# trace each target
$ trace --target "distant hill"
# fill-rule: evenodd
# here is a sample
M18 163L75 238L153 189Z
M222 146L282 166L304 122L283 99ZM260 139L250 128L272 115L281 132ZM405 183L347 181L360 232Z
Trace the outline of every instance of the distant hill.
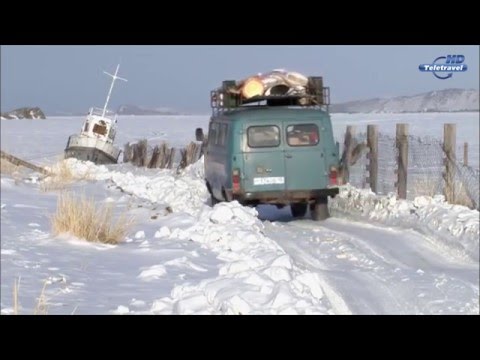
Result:
M116 112L120 115L179 115L180 113L171 109L167 108L154 108L154 109L142 107L134 105L120 105Z
M404 96L382 99L378 98L365 100L354 101L331 105L330 110L333 113L394 113L417 112L448 112L471 111L479 111L479 91L472 89L444 89L446 90L433 91L411 96Z
M17 109L8 112L2 113L1 114L1 119L3 120L16 119L44 119L46 118L44 112L38 107L25 107Z

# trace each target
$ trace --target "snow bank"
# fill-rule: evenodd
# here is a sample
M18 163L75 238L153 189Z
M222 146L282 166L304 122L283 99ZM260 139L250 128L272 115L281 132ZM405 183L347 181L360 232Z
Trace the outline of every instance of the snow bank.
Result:
M204 176L204 159L203 154L202 156L199 160L192 164L188 166L183 170L181 174L185 176L189 176L193 178L202 179L202 181L205 177Z
M171 292L171 297L160 299L154 302L151 309L152 313L207 314L265 314L267 309L270 314L325 314L329 312L323 300L324 296L317 274L303 271L296 267L289 256L272 240L263 235L263 224L257 217L257 210L241 206L237 201L229 203L221 203L212 208L204 206L198 217L198 221L192 226L186 229L160 229L161 234L170 239L190 240L199 243L218 254L218 258L224 262L219 269L217 277L204 280L197 284L184 284L175 286Z
M101 180L108 179L109 175L109 171L107 167L103 165L97 165L92 162L88 161L83 161L73 158L70 158L63 160L65 164L72 173L73 176L80 179L92 179ZM55 170L55 165L51 168L47 167L47 169Z
M208 197L208 192L203 179L203 158L191 165L178 174L174 170L164 169L151 169L147 171L143 171L146 175L140 175L130 172L110 171L105 165L96 165L91 162L85 162L74 159L67 159L67 165L74 175L79 178L87 178L99 180L110 180L123 191L143 199L168 206L175 212L185 212L191 215L196 215L207 201Z
M328 314L330 307L324 297L317 274L303 271L294 265L291 259L276 243L263 234L263 223L257 218L258 212L254 209L242 206L237 202L217 204L214 208L207 206L208 193L203 178L203 158L178 174L173 170L129 171L128 167L121 169L128 172L109 171L107 167L72 159L68 160L68 166L76 176L81 177L86 175L90 178L111 181L124 191L144 199L170 206L174 212L187 213L195 217L197 221L189 227L183 228L161 226L155 234L156 242L166 238L177 240L190 240L218 254L217 258L223 262L216 276L208 278L196 284L184 283L173 288L170 297L156 300L149 311L153 313L264 314L266 309L273 314ZM143 269L137 277L143 281L151 281L166 275L163 263ZM117 313L125 313L128 307L122 307ZM196 271L202 272L206 269L196 267Z
M479 261L479 211L470 209L466 207L446 203L444 197L440 195L433 197L423 196L415 198L414 201L397 199L395 193L387 196L378 196L367 189L358 189L348 185L340 187L340 194L329 203L332 214L336 212L355 218L367 218L373 221L389 225L412 228L426 235L433 241L442 247L456 250L457 254Z

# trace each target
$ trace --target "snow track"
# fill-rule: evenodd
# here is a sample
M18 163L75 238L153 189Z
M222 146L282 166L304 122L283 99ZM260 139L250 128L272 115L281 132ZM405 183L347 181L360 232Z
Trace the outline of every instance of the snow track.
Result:
M462 259L452 257L420 234L411 230L404 230L366 224L338 218L332 218L320 223L309 220L300 220L287 223L266 222L266 235L273 239L289 254L297 266L318 274L327 297L336 313L349 314L434 314L479 313L478 264Z

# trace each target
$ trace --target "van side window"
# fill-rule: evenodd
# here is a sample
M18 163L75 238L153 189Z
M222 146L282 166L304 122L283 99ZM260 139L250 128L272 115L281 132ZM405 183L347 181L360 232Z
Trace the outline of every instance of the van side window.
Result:
M210 123L210 127L208 137L208 142L210 146L225 146L227 137L228 125L223 123L212 123L214 122Z
M214 122L210 123L210 127L208 137L208 145L210 145L210 146L215 144L218 133L218 123L212 123Z
M288 145L293 146L314 146L318 144L319 140L319 133L317 125L313 124L301 124L297 125L289 125L287 128L287 141Z
M223 124L220 124L220 131L217 145L221 146L225 146L226 144L227 135L228 131L228 126L229 125L221 123Z
M280 145L280 129L276 126L252 126L247 129L248 146L252 148L267 147L276 147Z

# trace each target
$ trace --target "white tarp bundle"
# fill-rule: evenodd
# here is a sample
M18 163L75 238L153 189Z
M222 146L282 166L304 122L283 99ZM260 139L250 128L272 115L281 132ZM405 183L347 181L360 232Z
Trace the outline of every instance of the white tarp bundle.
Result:
M241 94L244 98L248 99L257 96L282 95L301 95L306 93L306 87L308 83L308 78L305 76L297 72L291 72L281 69L276 69L272 71L264 74L259 74L250 77L239 82L236 91Z

